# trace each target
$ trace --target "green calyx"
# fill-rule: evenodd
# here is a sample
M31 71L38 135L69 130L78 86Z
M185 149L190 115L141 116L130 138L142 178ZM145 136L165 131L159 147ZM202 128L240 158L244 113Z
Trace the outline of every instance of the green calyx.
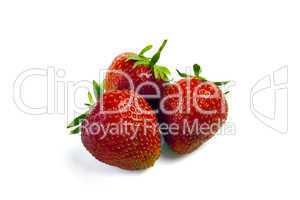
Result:
M141 50L139 54L133 54L128 56L128 61L130 60L135 61L133 68L134 68L144 65L142 66L147 66L151 68L154 74L154 76L156 80L160 80L169 81L169 80L168 76L172 74L171 73L167 67L159 65L157 65L158 60L159 61L161 53L165 46L166 46L167 40L164 40L157 52L151 57L150 58L143 55L148 51L151 50L153 46L152 45L148 45Z
M194 75L191 75L181 72L177 69L176 70L180 77L186 78L188 77L192 77L196 78L200 80L207 81L207 79L201 76L200 75L202 71L201 66L197 64L194 64L193 67Z
M88 103L86 103L84 104L88 107L88 111L87 111L82 114L81 114L75 118L68 124L67 128L70 129L68 128L72 129L70 132L70 134L76 134L80 132L80 128L81 124L88 115L91 108L95 106L96 102L98 101L100 97L103 93L103 87L101 83L100 85L97 81L93 80L93 88L94 98L91 92L88 92L87 97L88 95Z
M202 71L201 66L197 64L194 64L193 67L194 75L191 75L181 72L177 69L176 70L180 77L186 78L188 77L192 78L196 78L200 80L207 81L208 81L207 79L202 76L200 76L200 75ZM216 81L212 83L216 84L214 85L220 86L225 85L231 81ZM228 92L230 91L226 92L224 93L226 94L230 93Z

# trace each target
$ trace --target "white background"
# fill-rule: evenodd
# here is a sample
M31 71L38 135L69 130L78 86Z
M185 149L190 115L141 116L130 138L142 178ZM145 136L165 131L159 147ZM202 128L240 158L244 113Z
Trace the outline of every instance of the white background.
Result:
M300 169L299 157L300 149L299 127L295 125L299 117L299 87L297 81L300 64L299 59L300 51L299 8L298 1L268 1L258 0L246 1L236 0L184 1L138 0L118 1L114 0L104 1L50 0L52 1L30 0L26 1L2 0L0 4L0 47L1 97L0 170L0 199L111 199L255 199L259 198L272 199L299 199ZM90 156L84 149L80 141L80 135L70 136L65 128L67 113L61 114L28 115L18 109L13 100L13 85L16 78L22 71L32 68L45 68L52 66L65 70L65 77L59 80L64 82L97 79L99 69L108 67L114 56L124 51L137 51L145 45L151 42L157 47L164 38L168 38L169 42L160 62L173 68L189 66L196 62L202 65L205 76L212 80L234 80L236 84L228 98L230 109L228 121L236 125L236 134L231 136L218 135L194 153L182 158L173 158L164 153L153 168L140 172L126 171L100 163ZM250 109L250 90L258 80L285 65L289 66L289 122L288 133L281 134L266 126L255 118ZM44 105L46 98L45 82L28 82L24 86L24 100L30 105ZM262 99L263 104L259 109L272 110L273 98L272 92ZM77 94L76 99L80 102L86 99L84 91L82 95ZM58 100L59 107L64 101Z

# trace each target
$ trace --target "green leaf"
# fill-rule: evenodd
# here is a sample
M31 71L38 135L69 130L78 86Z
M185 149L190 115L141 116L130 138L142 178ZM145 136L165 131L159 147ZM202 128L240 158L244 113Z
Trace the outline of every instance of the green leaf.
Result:
M160 72L160 76L163 81L168 81L169 80L167 76L165 76L167 75L162 72Z
M148 46L144 47L138 55L141 56L143 56L145 52L150 51L148 50L152 49L153 46L151 45L146 45Z
M100 89L100 97L102 93L103 95L104 91L104 82L103 81L98 84Z
M166 75L171 75L171 73L167 67L162 66L158 66L160 71L164 73Z
M159 79L159 73L157 69L155 68L153 69L154 73L154 76L156 80Z
M230 93L230 91L226 91L224 94L226 95Z
M93 88L94 94L97 100L98 98L99 100L100 95L100 91L101 93L100 89L100 85L94 80L93 81Z
M133 66L133 68L135 68L141 65L146 65L146 67L149 63L149 61L147 60L138 60L140 61L136 61Z
M219 81L215 82L212 82L218 86L221 86L226 84L230 82L231 81Z
M181 72L177 69L176 70L179 76L183 77L186 78L184 77L189 77L189 75L185 73Z
M80 132L80 127L79 126L74 129L70 131L70 133L71 135L76 134Z
M171 73L168 68L163 66L156 65L153 67L155 78L156 79L158 80L161 79L165 81L168 81L168 75L171 75Z
M194 64L193 67L193 69L195 76L199 76L199 74L200 74L202 70L201 71L201 66L197 64Z
M87 114L88 113L85 113L80 115L74 119L73 120L67 127L68 128L70 128L78 125L86 118Z
M89 102L90 104L94 104L94 101L91 93L89 92L88 91L88 96Z
M153 67L154 73L154 78L157 80L161 79L161 73L159 69L159 67L155 66Z
M145 58L139 55L133 54L129 55L128 56L127 61L131 60L135 61L144 60Z
M157 71L158 75L158 80L162 79L163 74L160 70L159 72L159 68Z
M207 79L201 76L198 76L200 80L207 81Z

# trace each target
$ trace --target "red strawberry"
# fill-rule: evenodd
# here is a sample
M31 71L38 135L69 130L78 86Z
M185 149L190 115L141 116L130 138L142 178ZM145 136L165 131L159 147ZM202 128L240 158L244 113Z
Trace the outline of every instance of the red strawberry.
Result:
M123 53L116 57L113 61L106 75L104 82L104 86L106 90L124 90L124 89L137 91L136 92L143 96L150 102L153 104L157 104L162 92L162 84L168 80L168 75L170 75L170 71L166 67L162 66L156 64L160 57L161 52L167 43L166 39L162 44L158 51L150 58L145 57L144 53L148 51L152 48L152 44L147 46L138 54L132 53ZM144 95L159 95L155 97L148 97Z
M213 136L225 121L227 117L228 108L224 94L217 86L228 82L209 82L204 78L199 76L201 69L199 65L194 65L195 76L190 76L186 74L178 72L184 78L175 83L166 86L163 92L163 96L161 101L162 117L163 122L168 125L168 132L164 136L166 141L174 151L180 154L185 154L191 152Z
M78 126L73 133L81 130L81 136L82 142L86 149L97 159L105 163L125 169L132 170L144 169L153 165L160 155L160 136L156 117L152 109L145 99L141 96L136 94L132 91L123 90L107 91L102 95L96 105L92 107L89 112L80 116L73 121L69 127L78 125L82 122L81 126Z

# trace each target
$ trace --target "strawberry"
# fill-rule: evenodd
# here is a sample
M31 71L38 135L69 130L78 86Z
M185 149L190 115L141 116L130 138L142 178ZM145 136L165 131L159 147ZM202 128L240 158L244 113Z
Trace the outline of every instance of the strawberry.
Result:
M185 77L174 84L169 84L164 88L163 95L161 102L162 121L167 124L167 132L164 133L165 140L173 150L179 154L183 154L190 153L213 136L225 121L227 117L228 108L225 96L218 86L219 86L228 82L210 82L200 76L201 69L199 65L195 64L194 67L195 76L191 76L180 72L177 70L180 76Z
M161 53L165 46L168 40L164 40L164 41L156 53L150 58L144 56L144 54L152 48L152 44L147 46L138 54L127 52L121 54L114 59L105 77L104 86L106 90L124 90L124 89L137 91L136 92L143 96L155 107L154 105L157 104L162 92L162 84L168 80L168 75L170 75L170 71L165 67L157 64Z
M90 106L90 110L76 118L71 123L67 128L76 127L71 133L77 133L81 130L81 140L86 149L98 160L117 167L129 170L137 170L151 167L160 156L160 136L156 116L152 109L145 99L141 96L136 94L132 91L124 90L118 90L108 91L102 94L99 91L100 86L94 81L95 95L98 100L94 105L90 92L89 95L90 103L86 105Z

